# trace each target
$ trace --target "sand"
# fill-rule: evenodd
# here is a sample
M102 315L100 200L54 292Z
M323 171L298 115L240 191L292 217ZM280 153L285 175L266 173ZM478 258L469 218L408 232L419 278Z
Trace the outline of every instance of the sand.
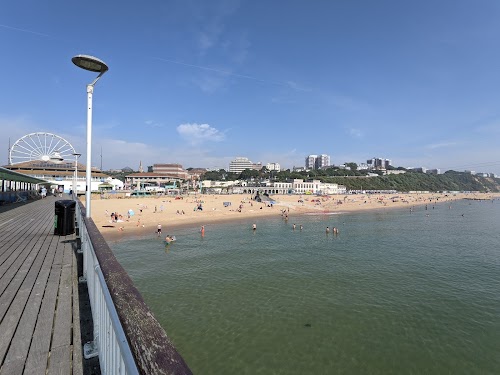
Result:
M199 230L201 226L213 225L236 220L248 222L265 217L280 217L285 210L291 223L300 221L298 217L305 213L328 214L334 212L347 212L380 209L407 208L408 210L417 205L430 205L467 198L476 199L493 199L495 195L483 193L469 194L414 193L404 194L337 195L322 197L307 195L272 195L274 204L262 203L252 200L250 195L245 194L223 195L188 195L180 197L161 196L144 198L106 199L92 199L92 218L106 240L110 241L139 236L156 235L157 225L162 224L162 236L175 233L175 229L181 227L191 227L195 230ZM118 222L111 222L111 212L120 214ZM134 215L128 218L128 210L134 211ZM230 205L225 207L224 203L229 201ZM202 210L196 208L201 204Z

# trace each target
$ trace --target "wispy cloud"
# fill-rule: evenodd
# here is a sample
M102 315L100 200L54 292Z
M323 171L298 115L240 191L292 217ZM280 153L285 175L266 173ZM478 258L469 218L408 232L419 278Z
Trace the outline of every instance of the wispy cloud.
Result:
M164 127L164 125L160 123L156 122L152 120L146 120L145 123L148 126L154 128L160 128Z
M458 143L454 141L444 141L446 142L435 143L426 145L425 148L433 150L436 149L451 147L457 145Z
M221 132L217 129L207 124L198 124L194 123L192 124L186 123L188 124L182 124L177 127L177 131L181 137L185 139L193 145L202 143L208 141L219 142L225 140L225 134Z
M290 81L282 81L268 80L248 75L241 74L235 73L229 70L220 69L204 66L187 63L182 62L163 58L155 57L150 57L160 61L171 63L204 70L220 74L224 76L229 76L233 77L246 79L268 84L284 86L292 90L299 91L312 91L309 89L305 89L300 86L296 82Z
M362 130L355 128L348 128L347 131L348 135L355 138L360 138L364 136L364 134Z
M24 29L14 27L6 25L0 24L0 27L11 30L16 31L22 32L45 37L51 37L50 35L42 33L35 31Z

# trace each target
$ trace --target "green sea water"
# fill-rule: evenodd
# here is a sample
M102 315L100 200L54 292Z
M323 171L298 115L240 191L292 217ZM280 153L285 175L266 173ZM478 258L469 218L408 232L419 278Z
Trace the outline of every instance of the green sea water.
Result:
M408 209L346 214L291 216L287 223L280 217L258 220L256 232L251 231L251 221L208 225L203 239L195 227L176 231L177 241L167 247L155 236L110 243L115 254L191 369L198 374L500 374L500 201L460 201L453 203L415 207L413 213ZM324 233L326 226L340 228L339 236Z

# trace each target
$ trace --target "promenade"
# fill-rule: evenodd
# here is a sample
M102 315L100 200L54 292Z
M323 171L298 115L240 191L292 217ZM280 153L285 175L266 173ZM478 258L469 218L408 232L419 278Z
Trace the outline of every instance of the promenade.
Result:
M78 284L78 270L74 244L76 235L62 236L53 236L54 208L55 196L25 204L0 207L0 374L82 374L82 345L81 341Z

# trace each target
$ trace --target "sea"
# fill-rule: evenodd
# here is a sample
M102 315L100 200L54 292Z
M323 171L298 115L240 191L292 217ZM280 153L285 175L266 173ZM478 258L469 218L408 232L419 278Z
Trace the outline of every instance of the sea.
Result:
M178 229L172 233L178 240L168 246L154 235L110 243L111 248L188 365L197 374L500 374L500 200L476 201L463 200L446 203L356 213L316 214L296 216L291 212L287 222L278 214L271 218L206 225L204 238L197 227ZM326 233L326 226L338 228L339 234Z

